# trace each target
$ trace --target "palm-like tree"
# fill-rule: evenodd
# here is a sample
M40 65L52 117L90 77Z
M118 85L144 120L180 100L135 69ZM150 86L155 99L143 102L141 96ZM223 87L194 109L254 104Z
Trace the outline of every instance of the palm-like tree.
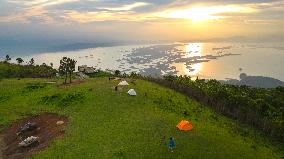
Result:
M21 58L17 58L16 61L17 61L19 65L23 63L25 61Z
M9 55L6 55L6 57L4 61L6 63L8 63L11 59Z
M31 60L29 62L30 65L34 65L35 62L33 58L31 58Z

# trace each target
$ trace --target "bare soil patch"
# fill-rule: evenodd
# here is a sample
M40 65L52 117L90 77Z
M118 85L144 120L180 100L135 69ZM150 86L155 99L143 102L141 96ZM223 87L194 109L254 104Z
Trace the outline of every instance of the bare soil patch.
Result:
M21 159L30 157L34 153L41 150L45 149L53 140L55 138L63 135L68 122L67 118L53 113L45 113L40 115L36 116L29 117L12 123L11 127L4 131L2 135L0 133L0 148L2 151L2 159ZM28 123L28 122L35 123L40 127L35 130L26 132L22 134L22 138L16 134L24 125ZM19 144L21 141L30 136L34 136L39 137L39 142L30 146L26 147L19 147ZM60 124L58 124L58 121L64 121ZM2 142L2 148L1 145L1 140Z

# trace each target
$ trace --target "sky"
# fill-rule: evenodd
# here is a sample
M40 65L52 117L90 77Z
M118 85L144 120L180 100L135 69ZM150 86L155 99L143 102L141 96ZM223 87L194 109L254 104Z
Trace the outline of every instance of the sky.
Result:
M138 1L134 0L0 0L0 43L10 43L14 41L50 41L58 39L63 39L73 41L111 41L128 40L132 41L147 40L151 41L160 40L178 41L185 40L194 40L235 37L242 37L275 39L284 38L284 1L270 0L165 0L142 0Z

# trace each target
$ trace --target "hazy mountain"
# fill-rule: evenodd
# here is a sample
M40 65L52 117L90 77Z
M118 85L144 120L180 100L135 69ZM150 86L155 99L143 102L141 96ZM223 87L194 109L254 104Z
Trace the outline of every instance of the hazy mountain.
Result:
M240 85L245 85L254 87L265 88L274 88L279 86L284 87L284 82L277 79L271 78L272 77L256 76L249 76L243 73L240 76L240 80L232 79L224 81L224 80L220 82L227 84Z

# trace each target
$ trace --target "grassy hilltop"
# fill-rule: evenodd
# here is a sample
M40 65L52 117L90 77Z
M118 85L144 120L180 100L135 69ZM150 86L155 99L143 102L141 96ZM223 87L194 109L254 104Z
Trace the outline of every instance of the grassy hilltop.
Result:
M4 79L0 81L0 129L8 127L11 122L22 118L32 114L39 114L45 112L52 112L67 116L70 121L63 138L56 139L47 149L33 156L33 158L122 158L156 158L161 159L170 158L177 159L192 158L196 159L201 158L228 158L232 159L245 158L280 158L284 155L266 139L255 130L239 124L235 121L221 115L215 113L210 109L183 95L173 90L162 87L156 84L140 80L135 81L136 85L132 84L119 93L114 92L114 86L118 83L114 81L109 82L107 78L90 79L82 83L69 86L63 86L59 87L55 84L46 84L47 79L24 79L20 80L12 79ZM175 127L178 122L183 119L191 121L194 127L192 131L188 132L179 132ZM169 152L167 148L168 138L174 136L176 143L176 148L173 153ZM129 96L125 93L130 88L134 88L137 92L139 96L133 97Z

